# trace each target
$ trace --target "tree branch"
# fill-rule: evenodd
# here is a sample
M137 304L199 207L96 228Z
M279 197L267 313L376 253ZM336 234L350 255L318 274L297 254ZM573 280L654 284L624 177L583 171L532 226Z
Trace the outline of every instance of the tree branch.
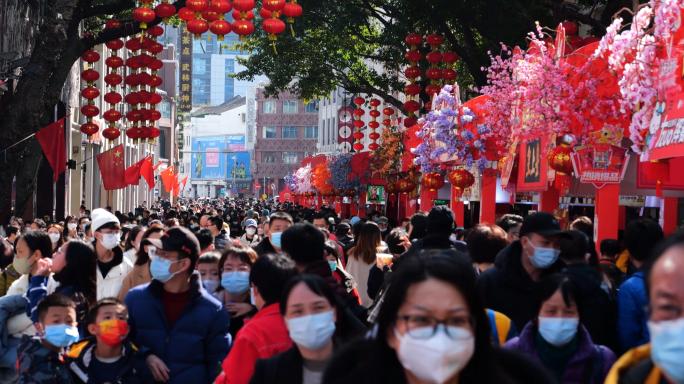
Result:
M134 7L136 5L134 0L110 0L99 5L95 5L90 7L84 11L83 15L83 19L91 17L104 15L115 14Z

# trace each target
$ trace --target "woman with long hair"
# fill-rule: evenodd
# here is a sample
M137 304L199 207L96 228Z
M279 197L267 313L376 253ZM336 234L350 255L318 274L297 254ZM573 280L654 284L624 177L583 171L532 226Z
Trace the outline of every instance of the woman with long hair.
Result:
M124 257L128 259L134 265L136 260L136 255L139 249L141 240L142 240L146 228L142 226L134 226L128 231L124 245Z
M80 237L78 233L78 219L73 216L67 216L65 220L65 226L63 234L63 238L67 241L74 240L80 240Z
M321 382L324 369L332 357L333 352L354 338L362 335L357 334L345 323L344 308L328 283L321 276L304 274L293 277L284 289L280 304L280 312L284 319L294 346L289 350L268 359L258 360L250 384L268 383L295 384L317 384Z
M360 225L358 236L356 239L355 246L349 250L349 255L345 269L353 277L357 284L358 292L361 298L361 304L366 307L370 306L372 301L368 294L368 282L371 268L376 264L377 255L382 242L381 232L377 224L373 222L367 222Z
M252 315L256 312L256 308L250 303L250 282L249 278L252 267L256 261L257 257L256 253L252 248L239 246L226 248L221 255L218 266L221 278L218 293L218 297L222 302L225 308L229 311L231 318L229 331L234 338L243 325L245 318Z
M50 224L47 229L47 234L51 241L53 253L55 251L64 244L64 239L63 235L64 229L61 225L57 224Z
M123 302L129 290L139 285L149 283L152 279L150 271L150 259L148 249L152 246L148 239L160 239L164 233L164 229L159 227L150 227L143 233L137 253L135 263L133 268L123 280L121 288L119 292L118 299Z
M460 383L554 383L553 379L539 366L522 356L515 353L493 348L490 341L490 331L488 321L476 287L476 277L470 261L454 250L431 251L399 260L391 277L391 282L379 314L372 338L352 343L335 355L324 375L323 384L347 383L362 384L379 383L405 384Z

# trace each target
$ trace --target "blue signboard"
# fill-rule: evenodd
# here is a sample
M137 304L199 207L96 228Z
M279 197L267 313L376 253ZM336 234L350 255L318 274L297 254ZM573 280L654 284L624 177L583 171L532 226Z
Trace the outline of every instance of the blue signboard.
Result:
M245 145L245 135L234 135L230 136L220 136L200 137L192 138L191 179L217 179L221 180L232 179L235 172L235 179L247 179L251 178L250 169L250 156L248 152L244 151Z

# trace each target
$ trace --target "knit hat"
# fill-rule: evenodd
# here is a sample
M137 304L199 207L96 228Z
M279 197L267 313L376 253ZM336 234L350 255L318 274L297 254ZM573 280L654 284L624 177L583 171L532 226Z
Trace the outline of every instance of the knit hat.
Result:
M96 208L91 213L91 221L92 219L91 227L92 231L96 231L100 228L106 224L111 223L115 223L120 226L120 220L113 214L105 209L101 208Z

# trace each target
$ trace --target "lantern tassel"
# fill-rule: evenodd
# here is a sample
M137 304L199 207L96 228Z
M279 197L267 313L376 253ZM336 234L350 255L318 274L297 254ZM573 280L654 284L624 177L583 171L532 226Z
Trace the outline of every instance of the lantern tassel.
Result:
M279 55L278 54L276 47L275 40L272 40L272 47L275 55Z
M291 22L289 25L290 29L289 27L291 34L291 35L294 39L295 35L295 32L293 26L293 25Z
M556 175L554 182L554 186L561 194L565 194L569 189L572 181L571 176L563 173L557 172Z

